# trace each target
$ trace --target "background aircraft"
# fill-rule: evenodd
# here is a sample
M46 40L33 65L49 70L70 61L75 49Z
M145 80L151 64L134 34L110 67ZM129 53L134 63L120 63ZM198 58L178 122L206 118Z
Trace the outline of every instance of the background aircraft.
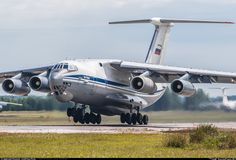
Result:
M76 105L72 108L68 108L67 113L69 117L73 117L74 122L100 124L101 122L101 114L111 116L116 115L120 115L120 119L121 123L134 124L148 124L149 119L147 115L141 115L140 110L150 106L162 97L167 87L167 83L171 84L171 90L179 95L186 96L193 96L196 91L193 83L225 83L236 84L236 73L213 71L169 66L163 65L163 59L167 42L167 38L171 28L176 23L205 23L228 24L234 24L231 22L211 21L176 19L153 18L151 19L133 20L129 21L109 22L112 24L150 23L156 28L144 63L130 62L121 60L105 59L91 59L69 60L62 61L54 65L44 67L15 71L0 73L0 77L2 81L2 87L5 92L18 95L28 95L32 89L36 91L50 93L60 102L66 102L73 101ZM89 106L89 112L85 109Z
M211 105L215 105L217 108L221 108L225 110L230 110L228 111L232 110L230 111L236 111L236 101L229 100L226 93L226 90L231 89L229 88L221 87L223 88L210 88L213 89L218 89L222 91L222 93L223 99L221 103L211 103Z
M13 105L22 106L22 104L9 102L0 101L0 112L4 111L3 110L3 107L9 105Z

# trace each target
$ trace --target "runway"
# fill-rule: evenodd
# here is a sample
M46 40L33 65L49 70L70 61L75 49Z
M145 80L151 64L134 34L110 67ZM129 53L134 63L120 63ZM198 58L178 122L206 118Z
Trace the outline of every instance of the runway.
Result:
M201 124L204 124L202 123L152 123L147 126L142 126L138 125L134 126L122 125L111 124L101 125L74 125L68 126L64 125L58 126L0 126L0 133L57 133L61 134L82 133L112 134L129 133L135 134L146 133L150 134L154 133L167 132L183 130L191 129L195 128ZM206 123L208 124L212 124L217 127L221 129L225 129L236 130L236 122L220 122L218 123Z

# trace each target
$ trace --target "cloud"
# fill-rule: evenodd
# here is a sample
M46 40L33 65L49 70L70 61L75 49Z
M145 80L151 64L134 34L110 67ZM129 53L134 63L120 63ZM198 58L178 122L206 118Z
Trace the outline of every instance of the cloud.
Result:
M207 16L206 10L207 6L212 8L209 10L216 10L217 13L219 13L218 8L214 9L214 6L219 6L223 5L227 6L231 6L236 4L236 0L190 0L142 0L75 0L0 0L0 28L15 28L40 28L54 26L76 26L80 22L84 23L89 22L94 25L101 23L105 23L101 20L106 20L111 18L144 18L161 15L173 17L179 15L189 16L189 13L194 11L199 15L203 9L205 11L201 13ZM216 13L210 13L213 15ZM204 9L201 8L205 7Z

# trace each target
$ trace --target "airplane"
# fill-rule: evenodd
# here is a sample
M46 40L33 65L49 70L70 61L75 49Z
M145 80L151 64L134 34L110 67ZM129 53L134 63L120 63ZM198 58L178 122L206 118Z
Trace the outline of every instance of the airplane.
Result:
M221 87L223 88L209 88L212 89L220 89L222 91L223 99L221 105L220 103L220 108L227 109L228 110L232 110L236 111L236 101L229 101L227 95L226 94L226 90L231 88Z
M67 116L73 118L74 123L87 124L100 124L102 120L101 115L113 116L118 115L122 124L135 125L148 125L149 121L148 115L142 115L141 110L152 105L161 98L170 83L171 90L176 94L188 97L194 95L196 91L194 83L206 83L210 84L219 83L225 83L236 84L236 73L215 71L178 67L163 65L163 59L165 55L165 51L167 40L171 27L178 23L205 23L228 24L234 24L233 22L229 22L202 20L178 19L152 18L150 19L135 20L125 21L109 22L109 24L130 24L145 23L154 25L155 29L151 43L144 63L110 59L89 59L65 60L53 65L36 68L14 71L0 73L0 79L2 83L2 87L5 92L12 94L24 96L28 95L32 89L41 92L49 93L55 97L59 102L74 102L74 107L67 109Z
M22 104L9 102L1 101L0 102L0 112L4 111L3 110L3 107L9 105L24 106Z

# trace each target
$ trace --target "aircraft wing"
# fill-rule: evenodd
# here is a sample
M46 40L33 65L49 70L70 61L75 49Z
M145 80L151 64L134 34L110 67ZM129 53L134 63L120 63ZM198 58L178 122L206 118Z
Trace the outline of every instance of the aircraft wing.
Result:
M2 83L2 81L8 78L11 78L19 74L23 74L21 76L24 80L28 82L30 78L31 77L35 75L37 75L49 70L53 67L51 66L47 66L43 67L28 69L19 70L15 71L5 72L0 73L0 83Z
M236 73L226 72L214 71L198 69L187 68L177 67L168 66L144 63L128 62L122 61L124 62L117 63L119 62L113 63L111 65L112 67L118 70L120 70L133 73L135 75L140 75L145 72L148 71L151 73L150 76L154 81L161 83L171 83L173 80L178 79L182 77L187 74L191 77L188 80L189 82L194 83L232 83L232 84L236 83Z
M3 106L10 105L23 106L23 104L15 103L10 102L0 101L0 105Z

